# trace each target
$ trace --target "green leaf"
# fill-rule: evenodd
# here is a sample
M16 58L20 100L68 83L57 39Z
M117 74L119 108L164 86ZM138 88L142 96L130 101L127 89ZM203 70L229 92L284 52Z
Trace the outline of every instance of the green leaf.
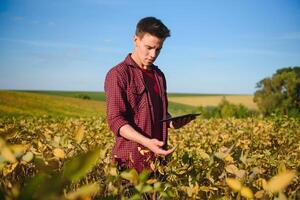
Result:
M169 198L170 197L167 192L163 191L161 191L160 194L162 197Z
M138 194L136 194L132 196L129 200L140 200L141 198L142 197Z
M96 165L101 152L101 150L99 149L95 149L97 150L90 151L84 154L77 156L66 162L63 168L63 173L64 177L73 182L77 182L78 181L83 177Z
M67 182L64 181L60 173L51 173L53 174L41 172L28 181L22 189L21 193L19 197L20 200L33 199L45 200L48 199L57 199L62 195L64 187L65 187Z
M33 153L29 151L30 152L28 152L24 155L22 156L22 160L28 163L32 160L33 160L34 156L34 154Z
M153 189L153 187L149 185L145 185L142 189L141 193L147 193L152 191Z
M143 183L139 183L139 184L135 186L136 190L140 193L144 193L151 192L153 189L154 188L150 185L146 185Z
M240 158L239 158L242 163L246 165L247 163L247 161L248 151L246 151L245 155L243 151L242 152Z
M139 181L143 183L147 181L151 173L149 170L146 169L142 171L139 175Z
M224 159L228 154L221 152L217 152L213 154L218 158L222 160L224 160Z
M284 163L285 162L281 162L278 167L278 174L284 173L288 170L286 170L286 167Z
M135 185L137 185L139 178L137 171L134 169L131 169L127 170L121 173L121 177L129 181Z
M154 182L154 190L156 191L160 191L161 189L161 183L160 182L156 182L155 184Z
M80 199L80 197L86 197L95 195L100 189L99 184L95 183L90 184L86 185L85 185L81 187L74 192L68 193L66 196L67 199Z
M41 174L38 174L28 182L25 185L22 189L18 199L23 200L32 199L35 195L36 191L38 191L41 186L46 182L47 178L47 174L43 173L39 173Z
M54 168L48 163L48 165L46 165L44 160L43 159L36 156L35 156L33 161L35 166L38 171L42 171L46 173L48 172L49 173L53 171L54 170L56 169Z
M143 193L141 192L144 186L144 184L143 183L139 183L139 184L135 186L135 188L139 193Z
M210 156L206 153L207 152L201 151L199 154L202 159L206 160L210 160Z
M186 151L182 157L182 161L184 164L188 164L190 160L189 156L187 152Z

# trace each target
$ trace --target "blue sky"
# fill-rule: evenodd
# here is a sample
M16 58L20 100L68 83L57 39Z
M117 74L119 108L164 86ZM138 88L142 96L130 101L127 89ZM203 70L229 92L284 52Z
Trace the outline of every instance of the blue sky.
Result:
M217 93L252 94L256 89L256 83L265 77L270 76L280 68L300 65L300 2L296 0L251 0L245 1L239 0L210 0L188 1L155 0L149 1L107 0L0 0L0 89L103 91L103 84L105 75L109 69L123 60L127 54L131 52L133 45L132 41L137 21L141 18L147 16L154 16L162 20L171 29L171 37L167 39L161 52L155 64L159 66L166 75L169 92L200 93Z

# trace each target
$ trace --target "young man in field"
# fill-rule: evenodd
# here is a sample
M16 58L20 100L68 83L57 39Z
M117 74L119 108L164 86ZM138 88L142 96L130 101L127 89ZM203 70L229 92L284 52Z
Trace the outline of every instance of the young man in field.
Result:
M115 136L115 144L112 152L114 160L120 169L134 168L139 172L146 168L150 170L150 163L155 159L155 155L161 155L165 156L171 154L176 148L167 149L167 143L168 135L167 131L168 127L174 128L178 128L188 123L191 119L174 122L160 122L168 116L167 107L166 82L164 75L157 66L153 64L162 49L165 39L170 36L170 31L160 20L153 17L147 17L140 20L137 25L133 41L134 45L133 52L126 57L124 61L114 67L107 73L105 81L105 91L107 107L107 115L108 123Z

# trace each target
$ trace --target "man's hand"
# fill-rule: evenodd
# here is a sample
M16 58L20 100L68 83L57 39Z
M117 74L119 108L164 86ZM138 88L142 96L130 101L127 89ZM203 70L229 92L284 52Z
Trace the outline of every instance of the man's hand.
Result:
M163 141L160 141L156 139L150 139L146 141L144 145L146 147L156 154L159 155L163 155L165 156L170 154L174 152L176 148L176 146L171 149L167 150L165 150L161 148L164 144Z
M170 123L170 127L176 129L180 128L187 124L196 118L195 116L188 116L190 117L179 118L181 119L172 120Z
M119 132L121 136L129 140L134 141L146 147L150 150L156 154L165 156L170 154L175 151L176 147L171 148L173 149L165 150L161 148L164 145L163 141L160 141L156 139L151 139L144 136L135 130L131 125L127 124L121 127Z

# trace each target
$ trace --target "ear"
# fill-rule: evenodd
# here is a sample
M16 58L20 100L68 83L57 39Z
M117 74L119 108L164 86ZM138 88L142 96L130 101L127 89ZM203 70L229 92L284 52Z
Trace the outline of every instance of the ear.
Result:
M138 46L138 44L140 40L140 38L136 35L134 35L134 40L133 38L134 42L134 45L137 46Z

